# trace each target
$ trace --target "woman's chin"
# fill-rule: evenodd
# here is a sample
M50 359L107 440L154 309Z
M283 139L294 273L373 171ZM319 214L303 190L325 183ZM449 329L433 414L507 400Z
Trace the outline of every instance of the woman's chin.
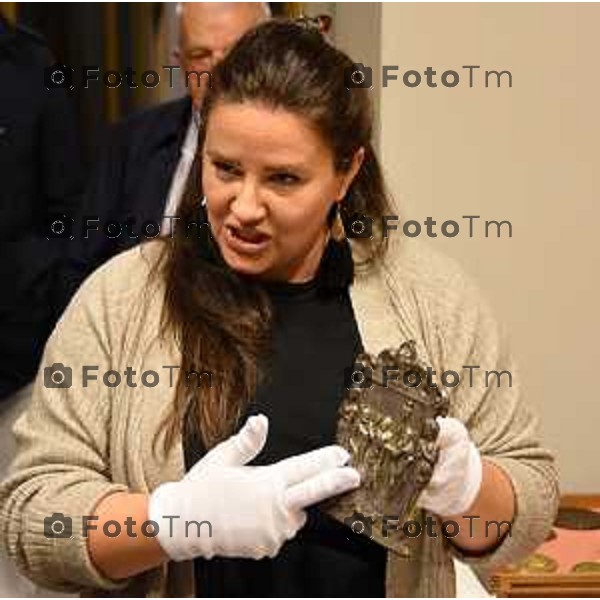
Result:
M229 267L241 275L254 276L259 276L266 272L268 268L264 260L257 257L245 257L227 252L223 252L223 258Z

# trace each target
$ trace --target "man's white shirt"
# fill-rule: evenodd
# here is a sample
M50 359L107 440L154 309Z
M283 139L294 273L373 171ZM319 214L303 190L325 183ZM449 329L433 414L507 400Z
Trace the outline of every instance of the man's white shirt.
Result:
M180 157L171 183L160 231L160 236L170 236L173 227L177 221L170 218L175 216L183 195L197 149L199 126L199 116L197 112L193 111L191 117L183 144L180 151Z

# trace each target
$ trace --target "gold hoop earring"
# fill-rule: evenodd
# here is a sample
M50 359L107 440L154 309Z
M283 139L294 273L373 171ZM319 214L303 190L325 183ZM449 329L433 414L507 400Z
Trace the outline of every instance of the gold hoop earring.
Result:
M341 215L339 203L336 203L336 213L333 221L331 227L331 235L334 240L338 242L343 241L346 237L345 229L343 221Z

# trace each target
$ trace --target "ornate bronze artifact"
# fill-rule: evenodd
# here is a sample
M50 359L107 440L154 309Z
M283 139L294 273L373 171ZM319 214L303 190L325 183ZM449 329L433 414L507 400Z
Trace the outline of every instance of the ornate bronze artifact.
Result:
M398 534L402 536L402 525L406 521L419 495L431 478L438 455L436 441L439 430L435 417L447 415L448 399L445 390L428 384L426 368L417 361L414 340L402 344L397 350L384 350L375 359L367 353L358 354L357 362L363 365L363 381L352 387L340 407L336 441L351 453L351 464L361 473L362 483L358 489L325 502L323 508L334 517L350 525L353 517L368 520L365 533L381 541L381 524L377 522L384 516L393 517L399 527Z

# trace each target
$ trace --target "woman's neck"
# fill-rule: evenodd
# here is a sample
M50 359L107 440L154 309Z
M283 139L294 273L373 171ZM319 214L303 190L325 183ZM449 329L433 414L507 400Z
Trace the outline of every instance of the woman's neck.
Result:
M328 228L323 240L316 243L310 253L303 260L296 269L292 269L290 273L286 277L277 279L280 281L284 281L291 284L299 284L308 283L316 278L325 250L329 242L331 234ZM271 281L275 281L274 277Z

